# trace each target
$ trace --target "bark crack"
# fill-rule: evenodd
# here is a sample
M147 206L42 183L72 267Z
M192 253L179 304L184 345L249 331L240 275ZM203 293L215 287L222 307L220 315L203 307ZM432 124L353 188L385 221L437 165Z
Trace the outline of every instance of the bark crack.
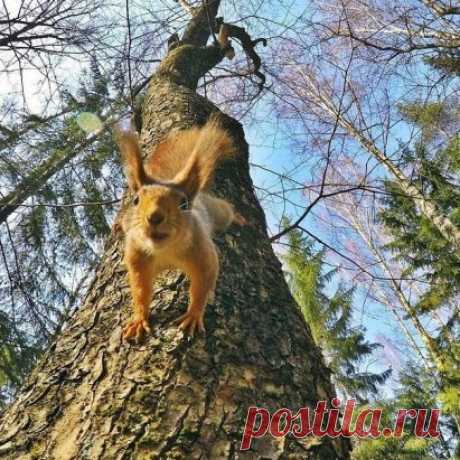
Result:
M159 458L163 458L163 455L165 455L175 443L184 426L184 422L187 417L190 410L191 406L187 406L187 407L179 417L176 423L176 428L170 436L168 436L164 444L161 448L159 452Z

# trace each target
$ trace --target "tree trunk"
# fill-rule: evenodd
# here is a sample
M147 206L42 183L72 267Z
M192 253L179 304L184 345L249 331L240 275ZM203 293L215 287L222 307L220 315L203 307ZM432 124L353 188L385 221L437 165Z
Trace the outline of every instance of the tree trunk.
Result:
M238 458L349 459L348 440L324 438L315 441L274 438L269 435L254 441L250 453L239 451L247 410L251 406L265 407L271 411L286 407L296 412L301 407L315 408L316 401L333 397L329 373L302 317L290 294L266 233L265 218L254 194L248 168L248 148L242 128L235 120L225 117L224 125L230 132L238 148L238 156L221 167L216 178L216 193L229 199L249 222L248 227L234 227L216 239L221 257L221 270L214 303L208 306L205 318L206 334L188 340L172 322L186 310L187 282L179 272L168 272L156 283L151 316L152 334L140 345L130 345L121 340L122 329L131 314L129 289L122 259L122 241L114 236L107 242L105 253L85 300L53 343L31 376L16 401L5 413L0 424L0 459L225 459ZM209 101L195 93L193 80L200 72L184 45L170 52L151 82L144 104L142 144L149 147L173 128L185 128L204 121L215 108Z

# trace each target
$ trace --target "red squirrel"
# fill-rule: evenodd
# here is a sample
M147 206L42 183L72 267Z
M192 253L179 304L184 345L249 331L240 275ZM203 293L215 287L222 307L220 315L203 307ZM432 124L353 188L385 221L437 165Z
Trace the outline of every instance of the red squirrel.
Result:
M171 134L157 146L144 164L137 135L134 131L117 130L117 141L121 152L129 187L134 197L132 204L123 215L121 226L125 235L125 249L124 258L127 266L133 302L134 316L123 330L124 339L140 338L144 332L150 332L149 321L149 306L152 299L152 284L158 274L166 269L176 268L184 272L190 280L189 301L187 312L178 319L179 327L193 336L196 329L204 331L203 317L206 305L213 297L219 270L219 256L212 238L215 232L224 230L233 223L244 225L246 220L234 210L233 205L206 192L210 186L215 168L221 159L232 155L235 149L229 135L219 124L216 117L212 117L202 128L195 127Z

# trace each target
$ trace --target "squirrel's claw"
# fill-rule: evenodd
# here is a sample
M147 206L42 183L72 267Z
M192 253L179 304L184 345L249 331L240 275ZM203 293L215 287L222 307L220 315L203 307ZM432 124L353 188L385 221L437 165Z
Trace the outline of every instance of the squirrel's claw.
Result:
M203 319L201 312L197 313L187 311L184 315L183 315L176 320L175 322L182 331L187 334L193 337L196 330L197 329L204 334L205 330Z
M137 341L141 340L145 332L152 333L147 320L143 319L137 319L129 322L127 326L123 329L123 337L125 340L129 340L133 338Z

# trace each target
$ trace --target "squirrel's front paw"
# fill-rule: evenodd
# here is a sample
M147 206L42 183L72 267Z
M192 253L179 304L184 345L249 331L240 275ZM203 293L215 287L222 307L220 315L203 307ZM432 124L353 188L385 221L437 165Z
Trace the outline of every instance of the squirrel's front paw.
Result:
M131 321L130 321L123 331L123 337L126 341L135 337L138 342L142 338L145 332L151 333L151 330L149 326L148 320L144 319L136 319Z
M179 324L179 328L193 337L196 329L197 329L201 332L205 332L205 328L204 325L202 312L188 311L175 321Z

